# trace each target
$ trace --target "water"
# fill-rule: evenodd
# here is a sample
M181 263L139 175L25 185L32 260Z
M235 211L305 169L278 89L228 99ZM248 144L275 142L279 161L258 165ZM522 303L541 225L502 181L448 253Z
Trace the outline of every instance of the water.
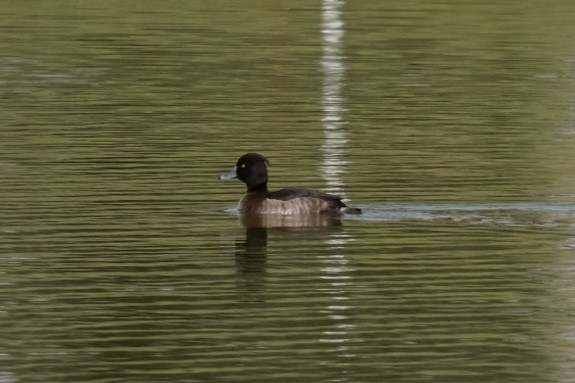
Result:
M285 5L266 2L97 2L67 1L5 2L0 5L1 52L0 57L0 201L0 382L177 382L263 382L274 381L355 382L570 382L575 374L573 309L575 237L574 105L573 5L565 1L469 4L413 1L395 4L325 0L321 2L293 1ZM259 151L271 159L271 188L302 186L342 194L365 214L321 221L272 219L245 227L234 209L244 189L240 183L221 183L216 178L247 151Z

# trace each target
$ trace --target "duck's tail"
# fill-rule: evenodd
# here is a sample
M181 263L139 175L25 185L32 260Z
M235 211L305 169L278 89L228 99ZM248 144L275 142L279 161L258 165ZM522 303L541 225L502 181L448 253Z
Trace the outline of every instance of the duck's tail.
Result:
M359 208L352 207L348 206L346 206L341 209L341 211L342 213L347 214L361 214L362 212L363 211Z

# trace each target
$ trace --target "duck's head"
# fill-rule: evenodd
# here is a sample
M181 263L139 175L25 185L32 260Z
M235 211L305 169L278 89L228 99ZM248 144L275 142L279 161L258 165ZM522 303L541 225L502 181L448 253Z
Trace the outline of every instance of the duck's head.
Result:
M262 155L255 153L246 153L238 159L234 168L230 172L220 175L220 180L228 180L236 178L245 183L248 191L267 191L267 184L268 180L267 167L269 165L269 161Z

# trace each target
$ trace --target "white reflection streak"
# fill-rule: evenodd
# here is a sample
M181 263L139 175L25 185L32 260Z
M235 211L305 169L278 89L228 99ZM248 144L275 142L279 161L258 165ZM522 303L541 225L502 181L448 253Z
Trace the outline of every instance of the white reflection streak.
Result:
M326 191L345 197L344 193L343 172L347 163L344 156L344 151L347 141L343 118L344 110L342 92L345 70L341 48L344 31L344 24L341 17L341 9L345 0L323 0L322 7L322 21L323 55L322 59L323 83L323 113L324 143L322 147L322 176L326 183ZM349 274L351 270L346 257L342 252L347 242L351 239L348 234L338 233L331 236L326 242L331 253L324 259L321 279L327 282L328 286L324 291L328 298L328 303L322 311L332 322L333 326L321 334L321 342L334 345L332 351L340 358L350 358L355 356L347 344L350 336L348 331L354 327L350 322L349 311L353 308L347 296L346 289L352 282ZM339 358L336 364L331 361L325 361L333 367L344 368L340 381L347 381L345 374L345 363Z
M347 142L346 133L343 126L343 101L341 93L344 76L344 66L341 48L344 32L340 9L345 1L342 0L323 0L322 15L323 21L322 26L323 48L322 66L323 76L323 111L324 135L325 141L322 147L323 158L322 175L327 184L326 191L340 195L344 198L342 174L346 164L344 157L344 148Z

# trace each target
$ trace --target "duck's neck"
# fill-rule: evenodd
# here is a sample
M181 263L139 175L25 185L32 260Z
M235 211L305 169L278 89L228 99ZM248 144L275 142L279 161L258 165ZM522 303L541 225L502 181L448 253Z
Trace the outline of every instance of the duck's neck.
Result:
M247 191L250 193L267 193L268 191L267 186L267 182L263 182L256 185L248 186L248 187Z

